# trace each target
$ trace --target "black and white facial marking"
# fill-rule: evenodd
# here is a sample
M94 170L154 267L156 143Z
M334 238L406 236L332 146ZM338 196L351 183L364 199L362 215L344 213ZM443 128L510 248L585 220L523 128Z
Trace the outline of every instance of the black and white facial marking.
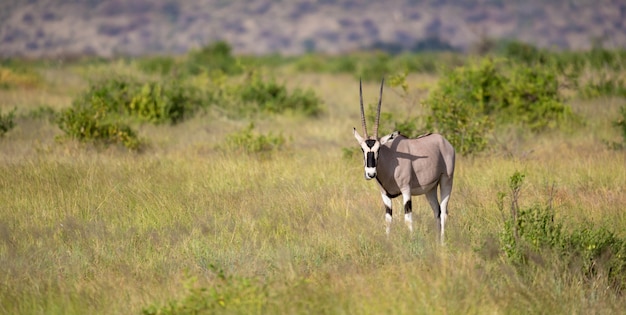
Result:
M357 129L353 129L354 135L360 146L364 155L364 159L365 179L370 180L376 178L377 172L377 168L379 161L379 153L381 146L390 141L394 139L399 134L397 131L393 133L378 139L371 137L366 139L360 136L356 130Z
M360 143L364 156L365 179L370 180L376 177L376 170L378 159L379 152L380 148L380 141L372 139L368 139Z

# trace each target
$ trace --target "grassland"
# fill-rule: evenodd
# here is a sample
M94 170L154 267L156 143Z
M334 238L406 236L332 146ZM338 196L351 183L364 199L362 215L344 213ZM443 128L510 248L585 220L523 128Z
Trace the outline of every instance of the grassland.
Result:
M394 221L390 237L385 237L382 204L374 182L363 180L361 156L345 157L344 148L356 147L350 129L359 124L357 81L349 75L299 73L286 67L277 71L290 88L311 87L325 102L325 115L311 119L294 114L262 116L254 121L260 131L281 132L288 140L284 149L261 156L219 149L229 134L250 123L247 119L239 120L204 113L177 125L139 126L139 134L152 145L139 154L116 147L100 147L73 141L54 140L61 132L52 121L29 114L43 104L57 110L69 107L73 98L87 86L88 79L110 71L134 71L123 63L91 66L61 65L39 69L39 84L0 90L0 104L3 112L16 107L16 126L0 140L0 314L97 314L180 313L273 314L605 314L622 312L626 307L624 295L610 287L602 275L589 279L549 254L539 256L527 272L520 272L503 256L498 239L505 221L496 203L498 192L507 191L509 177L517 170L527 175L519 202L524 206L552 199L557 218L567 231L582 226L602 226L626 238L626 153L609 149L603 140L619 140L619 134L611 124L624 98L571 99L567 102L586 122L573 130L536 134L502 133L489 152L469 157L458 156L445 248L436 245L432 212L423 197L414 197L415 234L409 235L400 220ZM406 103L397 89L387 88L383 108L391 113L416 112L415 103ZM438 78L436 74L411 74L407 80L417 100L421 99ZM364 85L366 103L377 99L376 83ZM401 209L400 201L394 201L394 209Z

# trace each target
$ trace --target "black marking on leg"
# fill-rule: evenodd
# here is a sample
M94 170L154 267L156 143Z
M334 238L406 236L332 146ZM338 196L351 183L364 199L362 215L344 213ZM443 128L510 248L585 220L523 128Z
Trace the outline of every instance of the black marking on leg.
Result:
M404 205L405 214L407 214L412 212L412 201L410 200L408 200Z
M401 195L401 193L396 194L392 194L386 193L387 197L390 197L388 198L393 199Z
M440 219L441 215L441 210L439 205L437 205L437 208L435 212L435 217L436 219Z
M385 210L387 215L388 213L391 217L392 213L392 208L390 208L385 205Z

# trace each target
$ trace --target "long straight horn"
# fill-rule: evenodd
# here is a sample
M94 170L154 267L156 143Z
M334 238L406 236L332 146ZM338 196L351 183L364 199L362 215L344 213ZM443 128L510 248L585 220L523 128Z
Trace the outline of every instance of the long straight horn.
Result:
M359 82L360 98L360 102L361 118L364 135L365 139L369 138L368 137L368 133L367 132L365 115L364 111L363 100L362 89L362 85L361 78Z
M374 129L374 133L376 138L378 139L378 131L380 116L382 102L382 98L384 82L384 77L381 82L380 92L378 105L377 112Z

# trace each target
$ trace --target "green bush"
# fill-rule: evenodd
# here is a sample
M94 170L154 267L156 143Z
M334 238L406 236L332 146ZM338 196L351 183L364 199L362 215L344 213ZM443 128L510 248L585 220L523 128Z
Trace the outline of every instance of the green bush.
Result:
M14 109L5 114L4 115L0 109L0 137L7 133L10 130L15 127L14 117L15 119L15 113L16 109Z
M585 227L575 231L567 238L567 243L565 255L571 255L571 259L578 263L585 277L594 278L600 275L606 278L609 284L614 288L621 290L625 288L626 284L626 240L620 239L612 232L603 227L597 228Z
M424 103L428 106L431 112L427 119L427 128L434 131L444 134L459 153L465 155L483 151L487 145L486 137L494 128L492 114L501 106L502 102L500 94L504 84L504 77L500 75L496 69L495 64L491 59L483 59L480 64L472 64L466 67L460 67L446 73Z
M141 145L137 134L129 125L132 121L155 123L177 123L190 116L203 105L203 101L195 89L175 82L142 82L129 78L115 77L99 81L91 84L88 90L74 100L71 107L61 112L57 121L60 128L66 135L81 141L94 141L107 144L119 142L130 149L136 149Z
M122 118L127 117L134 118L140 121L155 123L177 123L190 116L200 107L205 105L197 90L189 86L182 85L176 81L144 82L129 78L116 77L92 83L88 90L75 101L86 107L93 107L104 112L107 116L114 115Z
M289 93L285 85L277 83L273 77L264 81L260 74L254 72L248 76L247 80L235 88L234 92L240 99L243 104L240 109L245 112L283 113L289 111L302 113L308 116L314 116L319 115L322 111L322 102L312 90L303 90L298 88L294 89L292 93Z
M497 115L496 119L504 123L520 123L534 131L540 131L546 129L555 128L561 123L573 117L574 116L571 108L563 103L563 99L559 92L559 83L555 73L549 67L528 67L516 65L512 69L506 81L505 89L501 98L503 103L501 111Z
M141 143L135 131L131 129L128 125L107 118L107 113L104 106L91 106L80 103L74 103L73 106L61 112L58 117L57 122L60 129L68 136L83 142L95 142L105 144L121 144L129 149L134 150L139 148Z
M428 104L430 105L431 113L427 120L427 128L445 135L446 139L455 147L456 152L465 155L477 153L482 151L486 148L488 143L486 137L493 129L493 123L490 117L482 113L477 111L477 108L466 101L457 99L449 98L444 95L429 97Z
M124 115L126 111L125 109L132 99L138 88L139 83L129 78L115 77L91 83L87 91L78 96L73 103L73 107L92 108L103 115L108 115L114 113L120 116Z
M160 82L149 82L145 83L132 94L134 94L129 103L125 104L126 110L129 115L139 118L140 120L157 124L166 122L175 124L187 118L203 105L195 90L190 87L183 86L175 81L162 83Z
M239 62L232 54L232 48L227 42L219 41L214 43L204 46L197 50L193 50L188 54L186 63L185 64L186 72L193 75L196 75L203 72L220 72L229 75L241 74L243 69Z
M520 208L518 204L519 194L522 186L524 175L517 171L510 179L511 200L510 215L504 214L504 199L507 194L499 193L498 198L498 207L505 217L503 229L500 234L501 248L506 258L522 271L532 266L531 262L542 260L529 258L545 255L558 259L562 268L570 269L581 275L583 279L593 279L603 276L614 289L621 290L626 286L626 240L619 238L612 232L603 227L597 228L587 225L568 234L561 223L556 221L551 204L545 205L537 204L528 208Z
M432 111L428 126L446 135L454 146L463 154L479 152L486 148L486 136L492 131L493 127L516 124L535 132L550 128L555 128L574 115L571 109L563 103L559 91L559 85L556 75L547 67L530 67L503 60L495 60L491 58L484 58L467 65L448 71L438 83L437 87L431 92L425 103Z
M516 263L522 264L528 262L528 257L530 252L538 252L545 249L562 249L565 241L563 234L562 225L554 222L554 214L551 208L535 205L531 207L519 210L516 218L505 221L503 232L501 236L502 246L504 252L509 259ZM517 232L517 237L514 236Z

